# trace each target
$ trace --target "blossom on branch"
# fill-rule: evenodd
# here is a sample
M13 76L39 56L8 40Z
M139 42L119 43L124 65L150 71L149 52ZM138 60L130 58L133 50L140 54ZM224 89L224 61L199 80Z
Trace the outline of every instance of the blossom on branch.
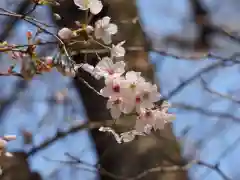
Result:
M102 2L99 0L74 0L75 5L79 7L80 10L87 10L89 9L91 13L95 15L99 13L102 10L103 6Z
M125 63L123 61L119 61L115 63L113 62L111 58L107 57L103 57L96 66L94 70L96 74L97 74L106 78L109 78L111 76L118 77L122 75L125 71Z
M119 134L109 127L103 127L98 130L112 133L116 139L118 143L129 142L139 135L145 135L150 134L152 130L159 130L163 129L166 123L169 123L176 117L172 114L168 113L169 104L164 101L161 105L155 104L160 100L161 96L158 90L157 85L147 81L142 75L141 72L129 71L126 72L126 65L122 58L127 53L123 46L126 41L122 41L116 44L112 44L112 36L118 32L118 28L116 24L110 23L111 18L106 16L96 21L94 27L87 23L90 19L88 10L94 15L98 14L104 6L100 0L73 0L75 4L81 10L86 10L86 20L85 25L76 20L77 28L72 30L66 27L59 30L57 36L49 32L56 40L61 50L54 57L50 56L44 57L38 57L36 48L42 41L35 41L38 32L33 36L31 32L26 32L28 44L23 46L9 45L6 43L0 43L4 47L2 51L10 54L11 58L15 60L13 65L8 69L8 75L14 73L27 80L31 79L37 74L41 74L44 72L49 72L54 68L64 76L74 77L78 75L79 68L89 73L97 80L104 78L105 81L104 86L99 92L94 88L82 79L85 84L99 95L107 98L107 102L106 107L110 112L113 119L117 120L126 115L133 117L136 121L133 130ZM72 59L74 52L68 52L71 44L78 43L82 43L87 46L91 42L95 43L106 49L110 57L105 57L101 58L97 55L100 60L95 67L91 64L85 63L76 64ZM17 62L20 62L21 68L20 73L15 73L14 68ZM0 150L6 145L7 139L0 139ZM79 37L82 36L83 40L70 41L74 37ZM44 0L35 2L37 3L51 1L47 0ZM38 28L43 32L48 32L46 29ZM102 39L103 43L98 41Z
M111 36L117 33L118 32L118 28L116 24L110 23L111 18L107 16L101 19L97 21L96 20L95 27L95 35L96 39L102 39L105 44L109 44L113 41L112 40Z
M66 27L62 28L63 29L59 30L58 35L61 39L66 40L67 40L71 39L74 35L73 36L73 31L68 28L64 28Z
M126 42L124 41L121 42L116 45L112 44L111 52L111 56L114 57L123 57L124 56L126 52L124 48L121 46Z
M141 90L142 91L137 92L136 99L136 111L139 112L141 108L153 108L155 102L159 101L161 96L157 89L157 86L155 84L153 85L150 83L148 82L144 82L139 85Z
M105 82L106 86L102 89L101 88L100 94L101 92L102 96L110 98L113 100L117 100L118 98L122 97L123 93L122 95L123 91L122 93L122 88L121 83L125 80L121 77L117 77L117 78L106 79Z

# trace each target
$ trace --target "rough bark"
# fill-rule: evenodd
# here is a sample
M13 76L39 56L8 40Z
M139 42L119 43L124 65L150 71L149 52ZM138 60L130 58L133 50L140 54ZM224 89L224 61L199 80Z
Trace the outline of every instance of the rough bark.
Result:
M13 152L11 157L7 156L4 154L3 153L0 157L0 166L2 173L0 176L0 180L42 180L42 179L39 173L35 172L31 172L30 167L27 160L27 154L24 152L19 152L21 151L17 152Z

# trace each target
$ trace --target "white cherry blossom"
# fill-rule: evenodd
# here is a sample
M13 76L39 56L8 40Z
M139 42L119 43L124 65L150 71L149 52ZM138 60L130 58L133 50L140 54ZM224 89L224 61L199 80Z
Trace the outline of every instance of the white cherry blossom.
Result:
M94 27L89 25L87 25L85 29L85 30L87 33L88 34L92 33L94 31Z
M123 102L121 98L116 99L112 99L110 97L107 103L107 109L110 109L110 113L113 118L114 119L118 119L120 116L122 112L122 110Z
M80 65L79 63L79 68L80 68L89 73L96 79L98 80L101 79L101 76L98 74L94 72L95 67L87 63L81 63Z
M102 96L111 98L113 100L117 100L117 99L122 97L122 89L121 84L124 79L121 77L117 77L119 78L114 78L108 79L105 81L106 85L100 92Z
M175 119L175 116L172 114L170 114L161 110L155 110L154 115L155 113L155 123L153 127L155 131L156 130L159 129L159 130L164 129L164 126L165 124L170 122Z
M153 110L142 110L136 121L135 127L136 131L141 132L150 133L151 130L155 123L156 117Z
M97 21L96 20L95 27L95 35L96 39L102 39L105 44L110 44L112 41L111 36L117 33L118 29L116 24L110 23L110 20L111 18L107 16L101 19Z
M141 83L144 83L145 81L146 80L142 77L140 72L131 71L127 72L125 76L125 80L121 82L122 89L122 93L124 97L124 98L128 100L128 106L132 106L127 108L134 110L132 109L134 109L136 105L136 101L137 95L138 94L140 93L142 89L141 88Z
M157 86L152 84L148 82L145 82L140 84L141 88L141 92L136 96L136 111L139 113L141 108L153 108L155 102L159 101L161 96L157 89Z
M136 94L141 92L142 90L142 83L145 83L145 79L141 76L141 72L130 71L128 72L127 72L125 76L125 80L122 84L123 87L125 91L125 93L129 94L133 97L135 98Z
M74 0L75 5L79 7L80 10L86 10L90 9L90 12L95 15L99 13L102 10L103 6L102 2L99 0Z
M66 40L67 40L71 39L74 35L73 36L73 31L68 28L65 27L63 28L60 30L59 29L58 35L61 39Z
M94 70L96 74L97 74L106 78L110 76L113 76L118 77L122 75L125 71L125 63L122 61L118 61L120 62L113 63L112 59L108 57L105 57L100 61L99 62L96 66Z
M123 46L122 48L122 45L126 42L124 41L121 42L116 45L112 44L111 52L111 56L114 57L123 57L124 56L126 52Z

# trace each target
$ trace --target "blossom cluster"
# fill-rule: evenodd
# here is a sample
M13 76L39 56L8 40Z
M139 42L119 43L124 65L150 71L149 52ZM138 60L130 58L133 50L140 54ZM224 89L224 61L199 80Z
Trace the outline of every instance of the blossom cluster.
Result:
M108 99L107 104L107 109L109 109L113 119L119 119L121 115L125 115L128 114L137 116L135 128L137 132L141 132L148 133L153 129L155 130L164 128L164 124L174 119L174 115L168 113L169 104L165 103L159 108L154 104L160 100L161 96L156 85L151 83L147 81L141 76L141 72L129 71L125 72L125 61L118 61L114 62L110 57L104 57L95 67L91 74L98 77L104 77L105 81L105 87L101 89L100 94Z
M33 37L31 32L27 32L28 45L27 48L18 48L14 45L3 44L3 48L13 48L9 53L15 62L20 62L21 66L20 74L26 79L29 80L39 73L48 72L55 68L63 75L72 77L76 76L79 67L89 73L98 80L104 77L104 86L98 94L108 99L107 101L106 108L108 108L113 119L119 119L125 115L130 115L136 117L135 129L131 131L117 135L114 131L108 128L101 127L100 130L110 132L119 139L118 143L122 141L126 142L131 140L137 135L144 135L149 134L152 130L163 129L165 124L174 119L174 115L169 113L168 112L169 105L166 101L159 106L156 104L161 98L157 85L147 81L141 74L141 72L130 71L126 71L126 65L123 59L127 50L124 49L125 40L116 44L112 44L112 36L116 34L119 30L116 24L112 23L110 17L106 16L95 22L95 27L88 25L88 20L85 22L76 22L77 29L71 29L64 27L58 31L57 38L61 42L60 44L68 45L75 42L78 37L84 36L84 43L95 43L109 51L109 56L101 58L96 54L100 60L95 67L87 63L76 64L69 59L69 54L60 47L60 52L56 55L52 57L38 57L36 51L36 46L42 41L35 41L37 37ZM101 0L73 0L76 6L81 10L86 11L87 16L89 12L93 15L99 14L103 7ZM8 69L9 73L13 72L14 65Z
M135 127L136 132L150 133L153 128L155 130L164 128L164 124L174 119L174 115L168 113L168 109L169 105L165 102L161 107L156 107L155 103L159 101L161 97L156 84L153 84L147 81L142 77L140 72L130 71L126 72L125 69L126 63L121 59L125 54L125 50L123 46L125 41L119 43L110 47L106 46L112 43L112 36L118 32L118 28L116 24L110 23L111 17L104 17L95 23L95 28L87 25L89 34L94 31L94 38L97 40L101 40L106 45L101 45L110 50L110 57L103 57L95 67L92 66L86 63L81 66L83 69L91 74L97 79L104 77L105 83L105 87L101 89L100 94L108 99L107 104L107 109L109 109L113 119L118 119L123 115L134 115L137 117ZM74 3L82 10L89 10L93 15L97 14L102 10L103 6L100 0L74 0ZM66 40L74 36L74 32L66 28L61 30L60 30L58 34L61 38Z

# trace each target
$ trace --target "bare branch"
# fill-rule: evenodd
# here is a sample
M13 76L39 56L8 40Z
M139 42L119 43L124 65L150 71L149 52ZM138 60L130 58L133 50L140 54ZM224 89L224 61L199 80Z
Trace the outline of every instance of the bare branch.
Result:
M212 89L209 87L207 82L202 78L200 78L201 80L201 82L203 86L206 91L212 94L214 94L222 98L227 99L234 102L238 104L240 104L240 100L235 99L235 98L230 95L226 94L223 94L217 91Z
M195 111L201 113L201 114L213 117L217 117L221 118L230 119L237 123L240 123L240 118L238 117L236 117L231 114L220 112L216 112L206 109L204 109L200 107L196 107L191 105L180 103L174 103L173 102L172 107L186 110L191 111Z
M107 120L103 122L89 122L82 124L81 124L74 126L68 130L66 131L57 131L55 136L49 139L48 139L39 145L34 147L28 152L28 156L32 156L39 151L42 150L50 145L55 142L69 135L80 131L86 129L91 129L100 128L102 126L112 126L114 123L115 122L111 120Z

